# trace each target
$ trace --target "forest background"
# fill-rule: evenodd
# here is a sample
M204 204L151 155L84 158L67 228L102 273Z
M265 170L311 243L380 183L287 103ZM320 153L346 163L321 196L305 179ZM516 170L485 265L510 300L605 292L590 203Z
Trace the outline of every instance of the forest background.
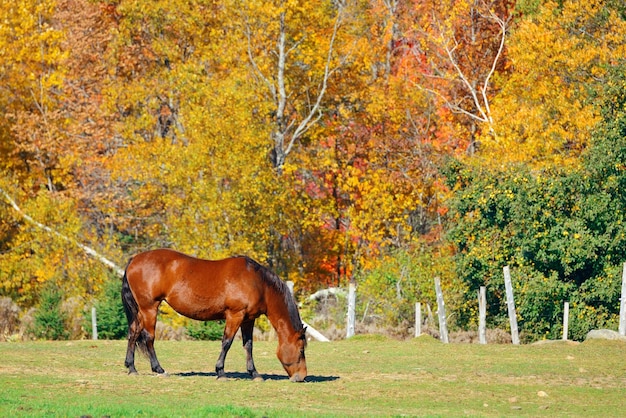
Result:
M246 253L271 267L284 279L294 281L299 301L318 289L358 284L358 318L381 327L408 329L416 300L435 306L433 277L441 277L452 329L471 329L477 322L477 289L487 286L489 327L507 328L502 266L512 266L521 333L526 341L559 336L563 302L570 301L570 336L580 340L591 327L617 327L621 269L626 256L626 4L620 0L450 0L435 2L420 0L248 1L226 0L0 0L0 281L6 336L15 332L6 318L18 319L50 302L50 291L78 313L93 305L120 281L118 275L75 244L85 244L122 266L136 252L166 246L207 259ZM25 215L59 233L47 233Z

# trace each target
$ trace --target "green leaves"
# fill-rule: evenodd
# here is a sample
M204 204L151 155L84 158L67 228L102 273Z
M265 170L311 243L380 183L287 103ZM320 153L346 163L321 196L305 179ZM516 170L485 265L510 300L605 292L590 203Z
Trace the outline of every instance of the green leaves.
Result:
M103 286L103 290L97 298L95 303L98 332L98 338L103 339L125 339L128 335L128 324L120 296L121 292L121 280L117 277L110 277L108 281ZM92 321L88 321L90 325Z
M558 323L553 317L558 308L554 301L573 301L578 318L588 325L611 323L617 314L617 284L626 249L626 201L623 196L623 187L626 183L626 170L621 169L626 153L626 138L620 128L626 120L626 116L622 111L625 85L619 81L622 75L614 75L606 89L607 93L602 113L608 117L595 129L592 145L584 155L581 169L572 171L557 170L533 171L520 164L507 166L505 170L490 170L469 165L451 164L448 177L456 180L458 191L450 201L452 222L448 237L457 245L459 272L472 288L486 282L495 291L501 287L499 273L503 265L508 264L519 271L518 278L522 291L521 298L522 316L527 328L539 334L542 328L550 336L556 336ZM578 338L584 336L584 326L574 332ZM505 315L503 309L495 314Z
M69 334L66 328L65 324L67 317L61 309L62 293L52 285L50 284L43 289L41 294L39 306L34 316L34 322L32 331L36 338L58 340L63 340L68 338Z

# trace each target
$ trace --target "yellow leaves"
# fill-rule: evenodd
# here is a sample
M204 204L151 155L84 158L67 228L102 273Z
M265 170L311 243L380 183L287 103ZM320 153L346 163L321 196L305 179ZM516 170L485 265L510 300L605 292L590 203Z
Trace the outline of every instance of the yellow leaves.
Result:
M606 66L618 50L623 57L626 22L619 18L601 2L566 1L560 6L553 2L547 2L540 7L536 16L523 19L512 33L508 43L509 57L513 63L512 72L501 85L501 89L492 104L495 134L484 134L481 139L485 157L498 164L523 161L538 167L556 166L571 166L577 163L581 151L587 146L591 130L599 120L596 109L587 99L587 90L605 71ZM600 18L603 13L608 13L608 18Z
M268 138L267 132L258 131L250 109L258 99L251 97L250 89L243 88L237 73L231 73L231 78L223 79L217 77L204 80L203 84L190 84L184 70L196 72L192 65L180 69L180 76L172 80L171 88L184 96L177 110L184 127L184 141L157 137L147 141L139 140L117 154L113 168L117 178L134 182L129 215L141 219L141 232L153 242L164 242L185 252L208 258L218 258L234 254L261 254L276 208L267 202L274 196L265 194L264 186L272 183L267 147L259 138ZM290 174L297 168L288 165L286 169ZM146 120L146 127L156 122Z
M1 1L0 4L0 65L0 74L14 82L18 80L18 84L39 79L46 66L54 65L62 59L64 54L60 48L60 42L63 38L62 32L53 28L50 21L55 4L55 0L44 0L36 2L21 0ZM13 85L12 88L21 87Z
M395 237L403 230L408 230L407 217L408 211L415 207L416 201L411 195L404 193L397 189L397 184L382 170L370 170L364 171L348 165L345 170L345 176L341 183L341 189L353 196L354 205L349 207L347 215L350 220L350 233L375 243L382 244L390 237Z
M38 288L49 282L55 283L67 297L75 295L85 296L97 290L108 274L107 267L95 262L81 249L56 234L87 241L93 236L78 217L75 205L72 201L57 194L52 194L42 189L35 198L24 201L17 199L24 213L45 226L51 228L51 232L24 220L19 214L13 212L16 227L11 234L11 239L5 242L4 250L0 255L0 289L4 295L9 295L17 302L30 306L37 301ZM109 249L110 254L116 253ZM14 187L7 190L15 190Z

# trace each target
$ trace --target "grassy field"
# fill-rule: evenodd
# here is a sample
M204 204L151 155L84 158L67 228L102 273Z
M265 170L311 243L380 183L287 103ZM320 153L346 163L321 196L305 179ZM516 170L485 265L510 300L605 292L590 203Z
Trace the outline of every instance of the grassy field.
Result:
M358 336L348 341L325 343L311 342L307 351L309 377L307 383L297 384L288 381L275 355L276 342L255 342L256 366L266 379L263 383L251 381L242 373L245 369L244 353L239 344L231 349L226 364L230 380L217 382L213 369L219 350L218 342L193 342L157 341L157 352L170 377L159 377L150 373L147 358L137 357L139 375L128 376L123 366L125 343L121 341L95 341L0 343L0 416L110 416L189 417L212 416L498 416L624 416L626 412L626 344L622 342L592 341L577 345L562 343L529 346L452 344L444 345L428 337L407 341L395 341L373 336Z

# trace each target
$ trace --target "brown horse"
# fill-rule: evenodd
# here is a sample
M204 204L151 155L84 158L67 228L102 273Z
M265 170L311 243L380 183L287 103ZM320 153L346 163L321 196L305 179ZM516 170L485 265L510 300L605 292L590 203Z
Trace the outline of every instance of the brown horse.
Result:
M164 300L179 314L199 321L226 319L222 343L222 349L216 364L216 373L218 378L224 377L224 362L237 330L241 328L244 347L247 353L247 370L253 379L262 379L255 367L252 355L254 321L264 313L278 334L277 356L292 381L301 383L307 375L305 356L306 339L305 335L306 329L302 323L293 297L286 284L267 268L247 257L235 257L217 261L198 259L169 249L161 249L141 253L130 260L124 275L122 289L122 298L129 325L128 345L125 364L130 373L135 373L134 354L136 345L148 355L153 373L165 373L157 359L154 348L155 330L158 307Z

